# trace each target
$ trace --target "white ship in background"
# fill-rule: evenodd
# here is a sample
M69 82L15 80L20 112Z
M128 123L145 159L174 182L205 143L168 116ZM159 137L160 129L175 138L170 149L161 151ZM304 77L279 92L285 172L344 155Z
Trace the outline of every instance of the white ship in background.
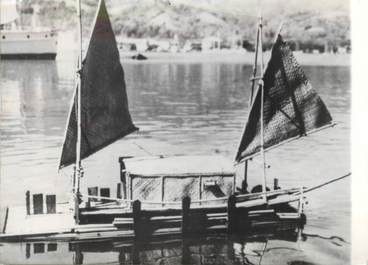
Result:
M39 11L38 6L20 8L19 13L17 9L16 0L0 0L0 59L55 59L57 52L57 32L49 28L45 28L37 27L37 15ZM21 19L24 17L29 19Z

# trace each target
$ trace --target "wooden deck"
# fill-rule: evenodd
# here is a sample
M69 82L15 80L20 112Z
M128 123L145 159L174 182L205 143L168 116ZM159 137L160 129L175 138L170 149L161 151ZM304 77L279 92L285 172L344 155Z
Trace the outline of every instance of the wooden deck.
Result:
M182 207L170 209L166 208L158 209L142 209L142 203L139 201L134 201L131 209L121 208L118 214L119 208L115 207L95 209L86 209L80 212L80 224L73 227L69 230L65 230L54 233L32 234L4 234L0 235L0 240L9 241L38 240L91 240L111 238L142 240L142 239L172 236L181 236L204 235L210 233L245 234L249 233L264 232L270 230L288 230L294 227L303 227L306 221L305 215L301 213L296 209L285 203L273 205L261 203L256 200L252 200L252 206L244 206L244 202L236 203L236 196L233 195L229 197L226 205L203 207L193 207L189 197L185 197L182 201Z
M153 238L176 235L185 236L222 232L229 234L246 234L250 232L263 231L276 228L282 230L297 226L302 227L305 223L306 218L302 211L302 191L296 189L267 192L265 199L263 193L253 194L244 194L232 195L227 198L221 198L215 201L191 201L191 197L184 197L181 202L171 202L167 205L163 202L157 202L154 207L150 207L151 202L143 201L104 203L94 207L80 208L79 225L70 224L62 229L55 229L49 232L41 231L33 233L6 233L0 234L0 240L71 240L86 240L108 238L115 238L140 240L144 238ZM53 215L40 215L34 217L43 218L46 223L48 218L55 219ZM292 208L289 203L299 201L299 209Z

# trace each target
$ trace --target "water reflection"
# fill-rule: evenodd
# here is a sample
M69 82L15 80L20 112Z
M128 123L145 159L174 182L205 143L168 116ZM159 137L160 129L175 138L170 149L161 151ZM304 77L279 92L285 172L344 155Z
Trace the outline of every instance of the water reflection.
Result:
M186 238L172 237L148 242L109 240L103 240L92 242L68 242L46 241L11 243L3 243L0 249L1 253L0 262L7 264L9 263L24 264L105 264L109 263L118 264L259 264L263 258L263 264L267 263L267 253L278 251L283 251L294 252L294 254L288 257L284 257L282 261L292 260L296 257L300 256L301 251L287 244L296 242L300 231L296 230L289 230L281 232L255 235L250 235L242 237L228 237L225 235L218 234L192 238ZM280 242L285 245L280 247Z
M38 61L28 61L20 63L11 61L2 62L1 73L2 79L1 94L3 105L3 111L0 118L6 123L1 126L3 140L7 140L15 138L23 134L28 134L52 132L52 128L61 126L60 125L60 108L65 106L59 99L69 97L69 90L60 89L60 84L69 84L71 81L60 78L57 71L56 62L52 61L36 62ZM18 128L6 125L15 121L19 121L20 123Z
M315 246L324 248L328 245L333 243L333 239L317 239L312 235L304 234L301 230L292 230L233 237L221 234L198 236L193 238L170 237L163 239L157 239L149 242L139 241L123 241L110 239L95 241L74 241L70 242L62 241L45 241L10 243L3 243L0 249L0 262L7 264L137 264L248 264L308 264L312 265L325 264L323 260L329 260L329 264L345 264L347 260L332 252L326 252L318 256L315 252L306 253L301 249ZM340 241L341 245L346 245L345 241ZM339 252L344 250L338 247Z

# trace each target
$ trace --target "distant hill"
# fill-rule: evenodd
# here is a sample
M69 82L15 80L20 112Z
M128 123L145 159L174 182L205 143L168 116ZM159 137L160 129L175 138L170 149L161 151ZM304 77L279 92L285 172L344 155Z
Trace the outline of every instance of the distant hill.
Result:
M176 34L181 40L202 38L208 36L217 36L223 39L232 38L236 33L246 40L252 42L254 38L258 12L257 1L253 0L243 1L235 0L135 0L106 0L115 32L129 37L173 38ZM263 13L265 28L265 43L269 42L273 39L280 22L284 21L283 35L288 39L304 43L315 43L321 45L347 45L350 41L349 1L343 0L327 0L321 1L313 0L275 0L273 1L263 1ZM74 29L76 24L75 0L54 1L48 0L23 0L30 5L38 3L41 7L40 14L42 23L63 29ZM82 0L83 8L83 33L88 36L98 0Z

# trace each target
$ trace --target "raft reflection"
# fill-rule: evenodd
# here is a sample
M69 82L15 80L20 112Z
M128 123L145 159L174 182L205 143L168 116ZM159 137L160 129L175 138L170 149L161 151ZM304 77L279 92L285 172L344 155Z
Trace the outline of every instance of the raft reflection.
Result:
M95 241L76 241L72 242L62 241L40 241L12 243L2 243L0 250L0 262L7 264L105 264L199 264L259 264L266 252L272 251L273 245L277 246L278 254L283 247L289 252L292 245L290 242L296 242L301 234L300 228L283 231L270 232L262 234L231 237L222 234L215 234L198 237L183 238L179 237L171 237L149 241L121 241L114 239ZM292 261L295 256L289 255L287 260ZM275 258L274 253L271 254L273 260ZM296 253L301 252L296 249Z

